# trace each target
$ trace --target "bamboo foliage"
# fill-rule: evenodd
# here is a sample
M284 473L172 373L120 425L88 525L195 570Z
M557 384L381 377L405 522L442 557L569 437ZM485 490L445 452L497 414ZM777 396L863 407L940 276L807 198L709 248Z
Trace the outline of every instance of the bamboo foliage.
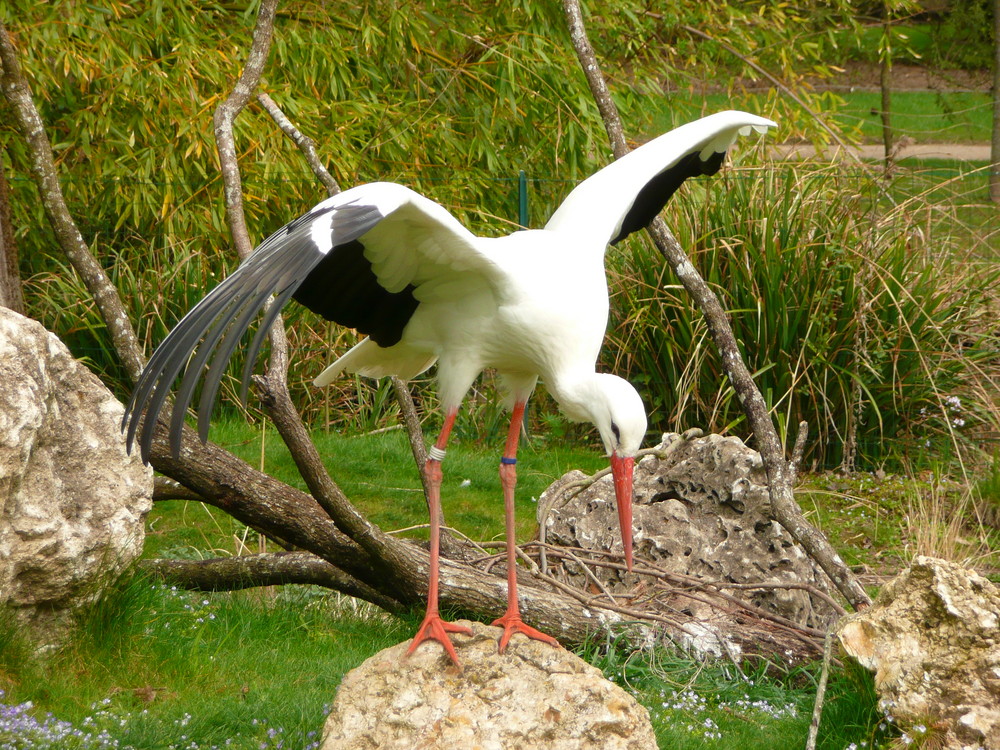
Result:
M441 0L378 2L288 2L281 5L262 89L312 138L341 186L376 180L401 180L441 202L482 235L510 231L517 220L516 175L523 168L532 176L531 224L539 226L572 184L608 159L593 99L573 55L558 5L525 1L480 3L473 8ZM108 0L85 5L12 0L4 11L53 145L67 200L83 236L116 284L143 345L150 347L236 263L223 215L211 115L241 66L243 34L256 16L256 5L166 0L137 4ZM921 320L957 321L976 307L959 278L937 287L932 266L906 250L909 213L900 212L873 231L856 186L771 168L686 187L671 205L670 222L702 259L704 272L734 315L740 338L781 426L809 420L826 464L844 435L851 384L863 384L865 438L874 443L898 436L924 437L945 396L971 389L964 366L977 356L954 357L957 337ZM727 88L738 107L749 60L788 82L824 71L824 39L810 32L833 21L779 4L691 2L612 13L595 4L587 22L609 65L615 97L642 127L642 105L666 78ZM740 419L700 320L652 252L635 243L610 255L617 320L606 363L627 365L633 380L645 381L655 427L732 427ZM55 331L123 396L129 382L84 286L55 252L28 173L28 154L7 118L0 116L0 147L11 155L12 204L30 312ZM257 103L250 104L236 133L249 228L256 242L325 195L292 145ZM292 393L310 423L337 426L358 410L366 428L375 428L394 408L384 392L345 381L333 399L306 386L334 349L343 350L356 336L293 307L289 307ZM858 359L853 345L861 286L898 321L881 320L868 335L878 345ZM793 102L776 98L767 114L782 122L782 134L822 138ZM473 435L499 420L484 406ZM821 11L846 24L840 5L824 3ZM676 124L703 113L694 108L675 113ZM923 379L930 366L936 379L931 387Z

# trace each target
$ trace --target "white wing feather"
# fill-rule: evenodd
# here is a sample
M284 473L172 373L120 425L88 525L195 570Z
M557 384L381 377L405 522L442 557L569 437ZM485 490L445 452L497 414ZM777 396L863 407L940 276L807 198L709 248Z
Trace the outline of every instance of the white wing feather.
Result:
M698 152L702 159L726 151L740 134L746 134L752 129L762 132L777 125L773 121L744 112L724 111L681 126L647 143L608 165L578 185L561 204L546 225L547 229L604 237L609 241L617 234L624 218L641 190L655 177L668 169L689 153Z

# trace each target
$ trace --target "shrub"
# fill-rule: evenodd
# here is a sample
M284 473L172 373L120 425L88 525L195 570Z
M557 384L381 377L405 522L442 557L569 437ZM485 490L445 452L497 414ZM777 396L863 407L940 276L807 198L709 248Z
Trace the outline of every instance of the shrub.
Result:
M874 465L915 444L953 445L978 424L996 421L995 408L981 388L984 360L996 357L995 322L984 319L985 295L998 276L995 267L954 257L950 238L926 236L923 211L908 206L879 210L862 181L832 169L734 170L687 192L673 205L678 237L722 301L752 373L784 436L802 419L810 424L813 457L822 467L840 464L848 437L856 431L859 464ZM621 350L632 379L643 383L653 429L740 429L743 418L702 318L654 248L640 240L627 252L610 255L616 274L612 349Z

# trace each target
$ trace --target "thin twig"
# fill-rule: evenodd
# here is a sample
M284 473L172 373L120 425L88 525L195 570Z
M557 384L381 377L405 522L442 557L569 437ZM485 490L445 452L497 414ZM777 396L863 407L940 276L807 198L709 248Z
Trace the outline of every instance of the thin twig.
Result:
M478 542L469 537L464 533L453 527L441 526L441 531L450 533L466 541L472 548L477 550L487 557L479 559L485 559L496 556L488 553L484 546L489 545L489 542ZM418 524L384 532L388 535L396 535L415 530L424 530L429 529L430 524Z
M603 593L608 597L610 601L615 602L615 597L610 593L606 587L596 576L583 561L582 561L567 548L563 550L565 556L577 564L584 573L587 578Z
M681 586L671 588L663 587L665 593L680 596L703 603L715 609L719 609L719 603L706 598L702 593L709 593L733 607L745 611L759 620L766 620L785 631L811 648L818 650L815 639L824 632L817 629L802 626L780 615L768 611L721 591L715 582L707 581L691 576L670 571L647 560L635 561L631 573L651 578L657 581L672 581ZM627 566L622 562L606 560L591 560L591 564L624 573L629 572ZM557 556L568 556L565 548L549 545L550 551ZM614 556L599 550L585 550L593 555L603 557ZM549 574L540 577L550 583L556 580ZM590 606L602 606L593 601L589 601ZM801 588L797 583L786 588ZM634 614L646 610L629 610ZM778 588L783 586L777 583L772 586ZM579 563L579 558L573 557Z
M256 98L283 132L293 141L302 153L307 163L315 175L325 187L328 195L332 196L338 194L341 190L337 182L323 164L317 153L314 141L302 132L291 122L280 108L266 92L258 92Z
M723 582L719 581L710 584L714 587L721 589L756 590L771 590L775 589L794 590L802 590L823 601L839 616L847 614L845 608L832 597L814 586L806 583L777 582L746 583L742 584Z
M426 493L426 481L424 477L423 468L427 459L426 448L424 444L422 428L417 410L407 383L396 376L391 376L394 394L403 420L403 425L406 429L415 463L425 484L425 495Z
M180 499L186 500L203 502L204 498L198 493L185 486L173 479L158 474L154 479L152 499L155 502Z
M403 425L398 423L379 428L363 433L363 436L373 436L403 429Z
M799 429L793 449L792 453L792 457L789 463L789 482L793 485L796 481L798 473L804 454L806 444L808 440L809 428L808 422L804 420L799 422Z
M233 132L233 123L249 101L258 84L265 65L273 36L273 29L277 0L263 0L259 9L250 50L244 67L239 78L228 96L215 110L213 120L217 148L223 180L227 222L239 256L243 260L254 250L247 228L243 206L242 184Z
M825 692L827 684L832 652L832 631L827 631L824 642L822 668L807 741L806 750L815 750L825 697Z

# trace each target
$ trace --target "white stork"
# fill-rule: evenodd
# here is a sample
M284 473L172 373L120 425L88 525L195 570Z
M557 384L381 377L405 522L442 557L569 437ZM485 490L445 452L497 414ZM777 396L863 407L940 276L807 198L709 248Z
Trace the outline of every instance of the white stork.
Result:
M266 301L276 295L250 346L243 374L243 397L264 335L289 297L324 317L367 335L317 377L316 385L326 385L343 372L410 379L437 363L437 389L445 413L443 426L425 464L430 508L430 573L427 613L409 651L428 639L438 640L457 664L449 633L468 629L443 621L438 612L439 527L441 468L448 438L464 395L484 368L495 368L513 409L500 469L506 514L508 601L507 612L494 623L505 628L498 648L502 652L515 631L557 645L555 639L522 623L518 606L514 544L515 454L525 405L540 376L566 417L595 424L611 463L626 563L632 565L631 495L634 459L647 427L642 399L628 382L614 375L594 372L607 323L609 306L603 259L606 247L649 224L687 177L716 173L736 136L776 126L772 121L742 112L726 111L692 122L656 138L597 172L571 192L543 229L518 231L500 238L476 237L438 204L398 184L365 184L331 197L268 237L244 262L183 318L152 355L136 386L122 422L130 449L137 437L142 459L148 459L156 422L171 388L183 369L170 426L171 448L179 453L183 421L199 379L204 381L197 412L200 438L206 441L213 404L228 360Z

